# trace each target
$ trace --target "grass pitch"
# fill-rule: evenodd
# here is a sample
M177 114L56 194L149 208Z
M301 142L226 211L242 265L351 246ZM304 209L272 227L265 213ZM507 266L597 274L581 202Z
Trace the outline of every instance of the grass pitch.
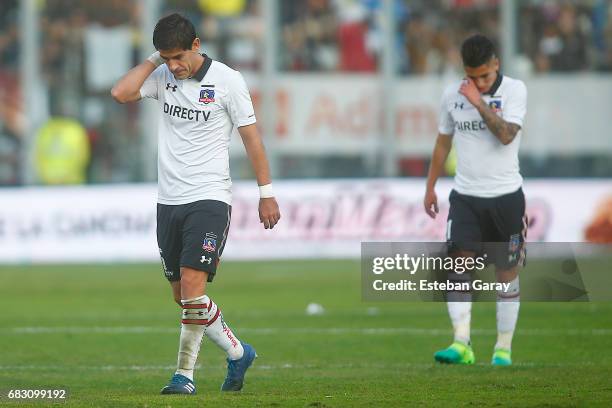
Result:
M477 362L475 366L463 367L434 365L432 352L451 343L451 329L444 303L365 303L361 301L359 261L296 261L276 262L223 263L214 284L208 287L210 296L220 305L228 322L238 337L256 346L259 356L248 374L243 392L227 395L218 391L225 374L224 355L213 345L204 339L195 378L198 389L197 396L162 396L157 394L173 373L177 349L180 312L158 265L58 266L0 267L0 388L5 396L8 389L69 388L67 407L194 407L293 407L518 406L522 407L611 406L612 398L612 303L523 303L513 349L514 367L502 368L488 365L495 340L495 303L478 303L473 305L472 336ZM323 305L326 313L309 317L304 310L311 301ZM21 402L18 406L48 406L50 402ZM3 397L0 405L17 406Z

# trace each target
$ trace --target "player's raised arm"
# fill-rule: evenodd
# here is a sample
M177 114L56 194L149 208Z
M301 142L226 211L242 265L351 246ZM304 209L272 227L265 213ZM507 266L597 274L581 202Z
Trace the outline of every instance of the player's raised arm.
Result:
M439 210L437 200L437 196L435 192L435 185L438 179L444 172L444 165L451 149L452 145L452 136L439 133L436 142L433 152L427 179L426 191L424 201L424 207L426 212L431 218L435 218Z
M141 99L140 90L146 80L157 67L164 63L158 51L154 53L146 60L129 71L114 85L111 91L112 97L119 103L125 103L137 101Z
M243 142L248 156L255 173L260 192L259 213L260 220L266 229L275 227L281 217L279 208L274 196L272 189L269 165L262 140L255 124L238 127L238 130Z
M501 143L505 145L510 144L514 139L521 127L519 124L506 121L496 114L487 104L482 98L481 93L477 87L473 78L467 77L461 87L459 92L466 97L471 104L476 108L482 117L491 133L496 136Z

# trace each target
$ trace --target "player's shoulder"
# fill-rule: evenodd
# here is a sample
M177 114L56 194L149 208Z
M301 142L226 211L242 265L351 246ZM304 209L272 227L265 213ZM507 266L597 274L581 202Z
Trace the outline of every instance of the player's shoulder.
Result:
M463 82L463 79L459 80L454 80L448 83L444 88L444 90L442 94L442 98L446 100L451 97L454 97L458 95L459 91L460 88Z
M525 84L522 80L514 78L504 75L502 82L503 92L508 92L512 93L516 92L525 93L527 89Z
M459 90L464 80L462 79L458 79L460 80L454 80L450 82L445 86L443 94L448 95L453 94L459 92Z
M172 74L170 70L167 65L166 63L159 65L153 72L154 75L157 75L161 77L166 77Z
M230 67L222 62L213 59L211 64L210 69L219 80L224 81L231 83L236 80L236 78L241 76L240 72Z
M173 77L167 65L168 64L161 64L150 74L150 78L154 79L157 81L163 81L167 79L171 76Z

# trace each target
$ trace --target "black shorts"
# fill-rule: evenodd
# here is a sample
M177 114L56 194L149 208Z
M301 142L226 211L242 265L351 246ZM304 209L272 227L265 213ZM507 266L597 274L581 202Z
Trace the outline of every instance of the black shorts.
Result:
M524 243L526 238L528 222L525 212L525 199L522 189L520 188L515 192L491 198L484 198L464 195L452 190L449 197L450 207L447 224L447 239L449 255L458 251L466 251L475 252L478 256L487 255L486 259L487 263L493 263L498 267L504 270L519 265L524 265L526 252Z
M231 216L231 206L223 202L214 200L203 200L183 205L166 205L157 203L157 238L164 274L169 281L180 281L180 267L187 267L208 272L208 283L213 280L226 242Z

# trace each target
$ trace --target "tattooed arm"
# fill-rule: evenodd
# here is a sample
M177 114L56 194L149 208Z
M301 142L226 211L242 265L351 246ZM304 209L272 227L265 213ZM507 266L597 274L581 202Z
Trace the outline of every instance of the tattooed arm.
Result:
M488 128L498 139L504 145L510 144L514 139L521 127L520 125L506 121L499 116L486 104L476 86L471 78L467 78L461 86L459 92L465 96L468 100L478 111L485 122Z
M518 124L507 122L499 116L486 104L484 100L480 99L480 102L475 106L485 122L488 128L499 140L504 145L510 144L514 139L521 127Z

